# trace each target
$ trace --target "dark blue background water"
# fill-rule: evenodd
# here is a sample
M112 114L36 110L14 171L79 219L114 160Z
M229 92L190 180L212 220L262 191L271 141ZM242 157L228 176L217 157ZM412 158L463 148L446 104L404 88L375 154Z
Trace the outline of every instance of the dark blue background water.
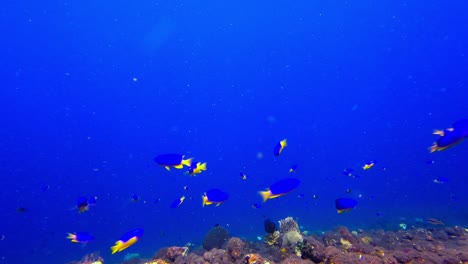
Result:
M352 228L376 228L397 229L399 223L418 224L414 219L436 217L451 225L468 225L466 182L468 142L443 152L430 154L426 148L437 138L431 134L434 128L445 128L468 114L468 27L467 5L462 1L338 1L174 1L6 1L0 9L0 132L1 220L0 263L25 263L33 258L37 263L64 263L98 250L109 263L120 261L126 253L137 252L148 257L161 247L192 242L199 246L205 233L215 224L228 226L232 235L253 239L264 234L263 222L266 217L275 221L288 216L294 216L305 231L322 232L341 224ZM153 162L153 156L164 153L180 153L208 163L208 172L190 178L179 170L167 171ZM291 194L264 203L260 209L252 209L251 204L261 202L258 191L287 176L289 167L295 163L299 165L294 177L301 179L302 185ZM143 238L129 249L111 257L109 248L124 232L137 227L146 229ZM201 194L214 186L230 193L230 199L219 207L201 207ZM66 232L88 231L97 238L83 248L66 240ZM346 214L337 214L333 202L338 197L358 198L358 207ZM77 196L98 196L98 204L82 215L73 209ZM273 156L272 149L284 137L289 144L280 157ZM342 169L353 168L362 176L358 179L343 176ZM178 209L170 209L169 204L184 194L187 200ZM374 159L379 162L367 172L361 169L364 163ZM432 182L438 176L449 180L442 185ZM140 195L140 202L131 202L132 193ZM246 181L240 180L240 170L249 175ZM28 208L26 213L16 212L18 207Z

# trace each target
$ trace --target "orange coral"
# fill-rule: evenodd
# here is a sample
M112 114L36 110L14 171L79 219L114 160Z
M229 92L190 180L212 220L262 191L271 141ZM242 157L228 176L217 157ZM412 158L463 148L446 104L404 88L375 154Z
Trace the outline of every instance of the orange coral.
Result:
M247 260L247 263L252 264L258 263L256 262L261 258L257 255L255 254L247 254L245 259Z
M157 260L153 260L149 262L145 262L144 264L168 264L170 263L166 261L161 259L155 259Z

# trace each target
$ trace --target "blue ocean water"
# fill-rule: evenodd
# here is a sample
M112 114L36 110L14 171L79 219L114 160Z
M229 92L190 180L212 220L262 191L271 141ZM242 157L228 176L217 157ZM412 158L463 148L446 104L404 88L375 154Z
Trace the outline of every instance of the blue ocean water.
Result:
M0 160L1 190L0 263L66 263L98 250L108 263L117 263L129 252L149 257L161 247L191 243L199 247L205 234L216 224L227 227L231 235L251 239L264 235L263 221L267 218L277 221L288 216L296 218L305 231L324 232L342 224L352 229L397 229L400 223L425 226L416 219L437 218L449 225L468 225L468 199L466 179L468 146L466 142L442 152L429 153L428 148L437 138L432 131L449 127L457 120L468 117L468 27L467 4L463 1L229 1L6 1L0 8L0 123ZM152 161L155 155L177 152L208 164L208 170L194 177L184 174L185 170L166 170ZM263 203L257 192L286 177L298 177L302 184L290 194ZM124 252L111 255L110 248L121 235L134 228L143 228L145 233L141 240ZM219 206L202 207L201 195L210 188L219 188L231 194L229 200ZM333 202L340 197L355 198L359 204L349 213L337 214ZM67 232L90 232L96 239L85 246L71 243L66 239ZM97 204L84 213L76 212L76 199L81 196L98 196ZM285 137L289 143L279 157L273 156L273 147ZM168 208L172 201L184 195L188 197L179 208ZM353 168L360 178L349 177L342 174L344 168ZM370 160L378 161L374 167L365 171L360 168ZM299 166L294 174L287 173L293 163ZM131 202L133 193L139 196L139 202ZM240 171L247 175L247 180L241 180ZM261 208L251 208L254 203L261 203ZM443 184L433 181L443 176Z

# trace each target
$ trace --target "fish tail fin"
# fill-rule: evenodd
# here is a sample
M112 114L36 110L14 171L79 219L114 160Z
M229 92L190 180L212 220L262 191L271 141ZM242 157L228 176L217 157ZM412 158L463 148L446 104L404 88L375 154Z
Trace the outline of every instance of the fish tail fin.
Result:
M113 254L122 250L121 247L123 243L121 242L123 241L117 241L114 246L111 247L112 253Z
M70 239L72 243L73 242L77 242L76 237L76 235L72 233L68 233L67 235L67 239Z
M262 196L263 202L266 202L269 198L271 195L271 194L270 190L266 190L268 191L261 191L258 193Z
M206 197L208 196L203 195L202 198L202 207L205 207L203 206L207 205L208 198Z
M286 147L287 145L287 139L283 139L280 143L282 147Z
M438 143L434 143L433 145L429 147L429 151L432 153L438 151L439 149L438 145L436 144Z
M199 167L200 170L202 171L206 171L207 169L207 163L205 162L206 163L201 163Z
M182 165L184 165L190 167L192 163L193 158L188 158L190 159L183 159L182 161Z

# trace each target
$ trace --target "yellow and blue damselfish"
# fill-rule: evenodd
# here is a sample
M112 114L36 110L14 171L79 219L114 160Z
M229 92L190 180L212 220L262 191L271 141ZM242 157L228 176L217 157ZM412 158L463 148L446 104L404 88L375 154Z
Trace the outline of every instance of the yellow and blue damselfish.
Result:
M112 254L115 254L116 252L120 252L126 249L137 242L143 235L144 231L143 229L135 229L126 233L117 241L116 241L115 245L111 247Z

